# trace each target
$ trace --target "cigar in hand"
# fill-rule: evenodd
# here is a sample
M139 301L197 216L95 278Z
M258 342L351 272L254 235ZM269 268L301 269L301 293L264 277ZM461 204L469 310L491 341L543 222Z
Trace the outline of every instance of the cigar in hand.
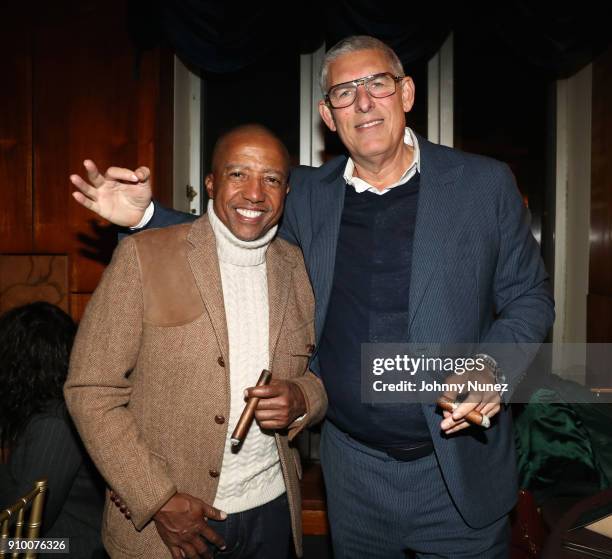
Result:
M476 410L472 410L463 418L469 422L469 423L480 426L486 429L486 428L490 427L490 418L487 416L482 414ZM453 413L459 404L443 396L437 400L438 406L447 411Z
M245 438L252 423L257 405L260 398L256 397L249 398L234 430L231 437L231 444L233 448L241 444ZM256 386L263 386L269 384L272 377L271 371L264 369L262 371Z

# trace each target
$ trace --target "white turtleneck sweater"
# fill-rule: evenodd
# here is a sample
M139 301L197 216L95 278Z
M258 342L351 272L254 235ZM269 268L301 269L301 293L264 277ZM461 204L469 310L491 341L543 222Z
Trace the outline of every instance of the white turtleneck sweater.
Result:
M245 404L244 389L255 385L262 370L269 368L269 321L268 292L265 257L267 249L278 227L271 228L263 237L253 241L243 241L236 238L214 213L212 201L209 201L207 212L215 237L220 269L228 334L231 404L222 467L214 507L229 513L235 513L251 509L269 502L284 493L285 489L278 452L273 434L262 432L255 420L238 453L233 453L230 438Z

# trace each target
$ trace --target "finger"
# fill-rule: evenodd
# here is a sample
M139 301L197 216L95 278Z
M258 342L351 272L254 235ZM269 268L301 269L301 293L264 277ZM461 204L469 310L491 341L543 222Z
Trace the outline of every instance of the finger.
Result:
M184 556L181 549L175 546L171 546L169 549L171 553L173 559L183 559Z
M289 406L288 400L284 397L275 397L269 399L263 398L258 401L256 408L256 414L258 410L259 411L274 411L287 410Z
M140 182L143 182L149 179L150 175L150 171L148 167L144 166L140 166L134 173Z
M210 505L203 503L203 510L205 518L215 520L221 521L227 519L227 513L215 508Z
M487 415L490 418L496 415L500 410L501 409L499 404L494 403L490 403L485 406L482 411L483 415Z
M79 192L73 192L72 195L75 200L80 204L88 209L98 213L98 204L92 201L81 193Z
M288 426L290 422L286 421L273 420L271 421L258 421L260 428L265 431L274 431L283 429Z
M492 392L488 392L483 394L481 402L478 405L476 409L482 413L482 411L487 405L492 404L497 404L499 400L498 395Z
M457 421L465 417L468 413L476 408L480 402L480 400L477 402L463 402L452 412L452 416L455 421Z
M257 407L255 411L255 416L259 421L276 420L284 420L287 416L288 418L289 410L288 406L282 406L278 407L261 408Z
M70 178L71 183L89 198L93 200L97 200L98 192L96 188L95 188L85 181L78 175L71 175Z
M465 421L463 421L456 426L444 432L448 435L455 433L469 427L470 424Z
M104 177L100 174L96 165L92 160L86 159L83 163L88 175L89 181L96 187L101 186L104 182Z
M217 547L222 550L226 550L226 545L225 541L222 536L221 536L207 524L206 527L201 531L201 535L207 540L213 544Z
M138 178L132 170L124 168L116 167L111 167L106 170L105 177L108 179L124 181L133 182L138 182Z
M444 432L448 432L449 429L451 429L460 424L466 422L466 420L462 419L455 421L453 418L451 413L444 411L444 420L441 422L440 427Z
M194 547L199 556L206 557L209 552L209 548L202 538L196 535L189 541ZM200 532L202 533L205 530L201 528Z
M180 545L184 554L184 555L190 559L199 559L199 555L194 546L190 543L186 541L181 541Z
M257 397L263 399L267 399L274 398L280 396L283 392L282 386L276 385L271 385L256 387L252 387L245 390L245 397L249 398L253 397Z

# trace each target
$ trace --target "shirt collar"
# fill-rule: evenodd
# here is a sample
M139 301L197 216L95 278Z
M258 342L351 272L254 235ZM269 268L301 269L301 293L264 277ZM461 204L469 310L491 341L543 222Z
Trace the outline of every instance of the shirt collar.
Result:
M413 160L409 167L407 168L398 181L386 187L382 191L376 188L361 178L353 176L355 168L353 160L349 157L344 172L344 178L347 184L353 186L357 193L368 191L381 195L393 188L408 181L418 172L420 173L420 151L417 137L409 127L405 127L404 144L414 147L413 154Z

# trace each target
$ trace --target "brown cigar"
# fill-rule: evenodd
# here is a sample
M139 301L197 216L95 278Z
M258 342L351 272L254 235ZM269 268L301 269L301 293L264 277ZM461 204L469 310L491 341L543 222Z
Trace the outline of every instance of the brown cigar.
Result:
M231 437L231 446L237 446L241 444L245 438L252 423L257 405L259 401L258 396L249 398L234 430ZM269 384L272 377L271 371L263 369L261 374L257 382L256 386L263 386Z
M476 410L472 410L463 418L469 422L469 423L487 428L490 426L490 420L488 416L482 414ZM460 405L444 397L438 398L437 404L443 409L452 413Z

